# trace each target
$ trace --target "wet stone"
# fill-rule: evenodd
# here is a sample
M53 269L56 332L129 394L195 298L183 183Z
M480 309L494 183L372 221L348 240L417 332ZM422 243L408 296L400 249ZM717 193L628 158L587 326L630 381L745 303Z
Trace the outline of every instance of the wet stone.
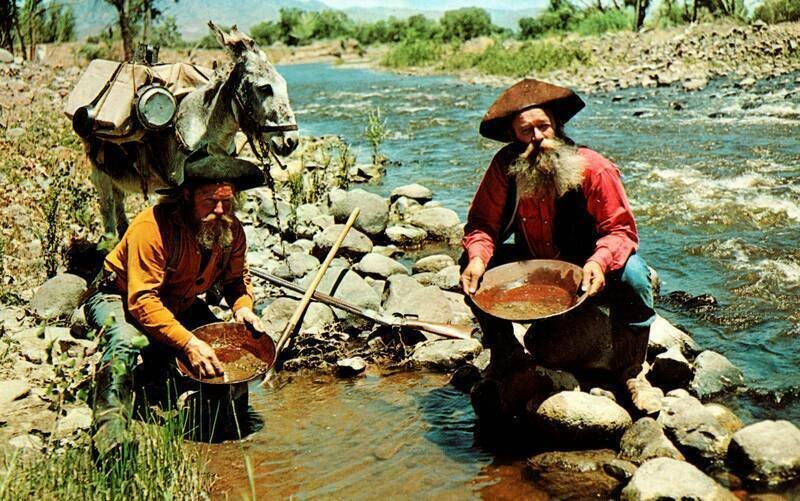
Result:
M734 501L738 500L735 496L696 467L686 462L668 458L654 458L641 465L634 474L627 486L623 489L620 497L621 501L681 501L685 500Z
M624 431L632 425L631 415L615 402L607 398L576 391L562 391L544 401L536 411L537 421L545 432L549 433L556 444L579 444L583 446L594 444L617 444Z
M614 451L607 449L563 452L556 451L539 454L529 459L525 468L525 477L557 499L608 499L616 497L622 486L619 478L608 473L609 469L624 479L626 472L629 476L635 468L629 463L623 466L623 461L617 460Z
M667 457L684 461L684 457L666 436L660 425L653 418L645 417L635 422L623 435L620 442L620 458L628 460L638 464L657 457Z
M730 435L722 426L711 411L704 407L702 403L696 398L690 396L685 398L667 397L663 398L663 407L658 416L657 421L681 452L690 460L698 462L704 465L718 463L723 460L730 440Z
M673 347L677 347L685 356L689 357L699 352L697 345L689 335L674 326L668 321L658 314L650 329L648 348L648 354L651 358L668 350Z
M481 352L482 347L480 342L474 339L447 339L441 340L426 341L417 345L410 359L415 363L430 369L446 371L452 370L462 365L476 357Z
M360 374L364 372L367 366L366 362L360 357L349 357L351 358L341 359L336 362L336 373L341 377L352 377Z
M678 346L672 346L666 351L657 355L652 365L652 370L650 375L654 384L662 388L668 389L685 386L692 377L692 365L681 352Z
M386 231L386 236L390 242L400 246L413 246L418 245L427 239L428 234L424 229L407 225L401 225L397 226L391 226Z
M433 196L432 191L426 187L416 183L411 184L398 187L392 190L390 196L390 200L393 201L400 197L406 197L417 201L420 203L424 203L431 200Z
M742 371L736 367L724 356L711 350L706 350L698 355L695 360L695 368L694 377L690 384L690 390L702 400L745 385Z
M734 434L729 447L727 461L734 471L752 484L768 487L776 487L800 478L800 430L792 423L784 420L776 421L767 420L756 423L743 428Z

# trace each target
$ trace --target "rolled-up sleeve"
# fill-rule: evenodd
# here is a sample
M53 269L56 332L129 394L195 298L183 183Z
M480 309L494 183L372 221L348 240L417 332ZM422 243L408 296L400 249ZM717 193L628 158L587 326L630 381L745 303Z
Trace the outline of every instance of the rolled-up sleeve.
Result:
M503 223L502 218L508 192L508 181L503 159L505 155L503 149L495 155L478 188L469 209L462 245L466 251L469 259L479 257L486 265L494 254L499 238Z
M595 165L590 176L586 176L583 187L589 213L595 221L595 230L599 237L596 242L594 253L586 260L597 262L605 273L622 269L630 255L638 248L638 236L635 221L621 180L619 171L615 165L598 154L592 152L592 156L599 157L590 159Z

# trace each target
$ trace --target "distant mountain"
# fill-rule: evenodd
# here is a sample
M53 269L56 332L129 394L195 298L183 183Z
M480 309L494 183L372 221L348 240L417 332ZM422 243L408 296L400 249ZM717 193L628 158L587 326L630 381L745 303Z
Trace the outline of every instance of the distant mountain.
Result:
M211 20L220 25L236 25L245 30L264 20L278 20L280 8L299 8L310 11L317 11L332 8L318 0L180 0L176 2L162 0L160 4L165 15L175 17L182 37L187 40L199 39L208 33L207 21ZM72 0L70 4L76 13L76 32L79 39L99 32L116 23L116 10L104 0ZM420 14L432 19L438 19L443 14L444 10L429 10L409 8L363 7L350 7L342 10L353 19L372 22L390 17L405 18ZM540 9L503 10L499 9L487 9L494 24L517 30L519 18L536 15Z

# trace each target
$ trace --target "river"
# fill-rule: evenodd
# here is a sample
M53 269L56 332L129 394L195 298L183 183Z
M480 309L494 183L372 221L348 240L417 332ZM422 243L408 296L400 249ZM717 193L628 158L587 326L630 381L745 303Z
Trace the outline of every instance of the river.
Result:
M610 158L619 166L638 224L643 258L660 273L663 294L675 291L713 295L719 305L694 313L665 300L656 305L661 315L690 332L700 346L721 352L744 371L748 390L723 399L746 423L761 419L788 419L800 425L800 166L800 75L794 74L763 81L747 89L737 88L735 78L714 81L703 91L688 93L676 88L629 89L610 94L584 96L588 106L569 123L567 134ZM265 427L243 442L212 446L212 470L221 476L218 489L234 493L249 490L242 457L249 456L259 497L330 497L545 498L522 478L522 458L496 456L475 444L473 415L468 396L448 388L446 377L429 374L370 375L357 381L339 381L326 377L289 376L273 388L252 390L251 405L265 419ZM391 133L380 150L399 165L390 166L382 184L365 188L386 196L395 187L416 181L434 190L434 198L465 218L468 205L485 168L499 144L477 135L478 122L500 90L466 83L447 77L403 76L363 69L312 64L281 67L303 135L337 134L353 145L364 163L370 155L363 134L368 109L380 107Z

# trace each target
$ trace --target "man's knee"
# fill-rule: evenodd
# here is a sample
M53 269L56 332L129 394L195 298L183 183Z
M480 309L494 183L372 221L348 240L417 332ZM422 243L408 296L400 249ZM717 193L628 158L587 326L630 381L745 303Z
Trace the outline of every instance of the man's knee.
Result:
M628 259L621 275L621 282L635 291L640 297L649 299L648 303L652 305L652 286L649 268L643 259L636 254L632 254Z

